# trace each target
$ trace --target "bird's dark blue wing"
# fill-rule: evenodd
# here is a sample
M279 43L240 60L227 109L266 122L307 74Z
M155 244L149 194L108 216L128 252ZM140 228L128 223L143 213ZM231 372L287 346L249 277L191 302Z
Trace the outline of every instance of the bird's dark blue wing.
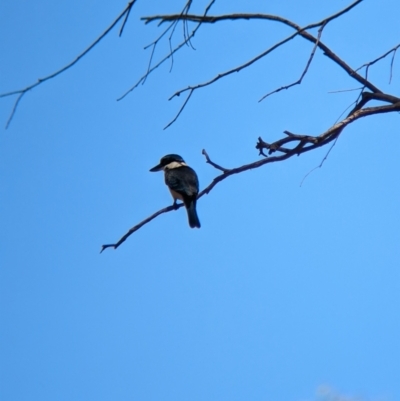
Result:
M199 189L199 184L197 175L193 169L188 166L183 166L171 169L165 171L165 182L168 187L174 191L180 194L184 197L197 197Z
M165 182L169 188L173 197L176 201L177 198L183 200L187 211L190 228L200 228L200 222L197 215L196 206L197 197L199 189L199 184L197 175L193 169L188 166L182 166L165 170Z

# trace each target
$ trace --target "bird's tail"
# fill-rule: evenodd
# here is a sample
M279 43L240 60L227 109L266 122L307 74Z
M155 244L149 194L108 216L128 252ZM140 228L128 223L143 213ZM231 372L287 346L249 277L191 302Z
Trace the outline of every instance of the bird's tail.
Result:
M191 228L195 228L195 227L199 228L201 227L199 219L197 214L196 207L196 198L186 205L186 206L188 217L189 224Z

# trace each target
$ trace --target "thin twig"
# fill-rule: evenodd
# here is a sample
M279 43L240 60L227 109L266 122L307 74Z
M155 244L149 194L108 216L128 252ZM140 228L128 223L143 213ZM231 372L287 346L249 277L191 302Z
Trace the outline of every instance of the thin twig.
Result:
M260 102L264 100L266 98L275 93L277 93L283 90L286 90L296 85L300 85L308 70L310 66L321 38L322 32L327 23L328 22L324 22L324 24L320 27L318 31L317 40L314 45L306 65L299 79L296 81L288 85L283 86L263 96L259 101Z
M390 66L390 71L389 84L391 84L392 79L393 69L394 61L397 50L398 49L394 50L391 61Z
M51 74L43 78L39 78L37 82L26 87L26 88L9 92L7 93L0 94L0 97L4 97L19 94L6 125L7 129L14 115L17 108L18 104L22 97L22 95L39 85L46 81L56 77L70 68L74 65L99 43L117 24L130 10L134 4L136 0L131 0L123 11L105 31L85 50L81 53L71 62L62 68Z
M19 94L14 104L13 108L7 121L5 127L5 129L9 129L8 128L14 116L17 109L19 103L22 98L26 92L23 92Z
M173 28L171 33L168 39L171 58L171 64L169 72L172 72L174 61L172 43L172 39L176 28L178 24L179 20L173 22ZM185 26L185 24L188 31L188 29L188 22L183 21L183 30L184 44L187 44L188 41L190 41L190 36L189 31L186 32ZM181 13L181 15L187 15L189 11L191 6L192 0L188 0L188 1L183 9ZM194 47L193 47L190 42L191 47L194 49Z
M172 31L169 37L170 48L171 64L170 72L171 72L173 65L173 55L171 41L173 35L176 27L179 21L173 21L159 36L158 38L148 45L144 47L145 50L152 46L152 49L149 61L147 70L141 81L142 85L146 82L148 76L152 70L151 66L156 47L160 40L165 36L168 31L172 28ZM186 5L181 14L183 15Z
M182 112L186 105L190 97L195 90L201 88L208 86L212 84L220 79L236 72L238 72L254 63L268 54L277 48L295 37L298 33L294 33L287 38L271 47L261 54L251 60L240 66L225 72L218 75L212 79L204 83L193 86L189 86L186 88L178 91L171 96L168 100L171 100L175 97L179 97L183 93L187 91L191 91L190 92L184 103L178 113L171 122L166 125L165 129L172 125L177 119Z
M131 2L132 4L128 9L125 16L124 20L119 33L119 37L121 37L123 33L124 28L128 20L133 4L136 0L132 0Z
M323 168L322 167L324 163L327 159L331 151L336 144L338 140L339 136L337 136L333 143L324 157L319 165L315 167L306 174L303 178L300 184L300 186L301 188L303 184L307 177L313 172L319 168Z
M163 64L164 62L170 58L186 44L186 39L183 41L171 51L164 57L147 72L131 87L122 95L116 100L119 101L123 99L141 84L147 77L151 73ZM194 37L195 34L202 24L201 21L193 30L189 37L190 38ZM216 0L212 0L208 5L205 10L204 16L206 15Z
M337 93L348 92L361 90L365 87L358 87L360 88L349 89L339 90L333 91L329 91L327 92L333 94Z
M145 50L149 48L151 45L152 49L151 54L149 59L148 66L147 70L141 81L142 85L146 82L148 76L151 72L152 70L151 66L156 47L158 43L168 31L172 28L173 28L170 38L173 33L176 26L178 22L174 20L168 27L159 37L150 44L144 47ZM172 53L171 56L172 58ZM171 68L172 70L172 65ZM121 99L116 99L119 100Z
M398 44L391 49L386 52L382 55L373 60L362 65L355 70L356 71L358 71L362 69L363 68L367 68L371 66L381 60L385 58L390 54L393 52L394 53L396 52L399 47L400 49L400 44Z
M163 128L164 130L166 129L174 123L178 118L182 112L188 102L190 98L193 93L193 90L191 90L185 101L180 109L172 121L171 121Z
M363 68L365 68L365 72L366 78L368 75L368 71L370 67L381 60L385 58L390 54L393 53L392 56L390 65L389 84L390 84L392 80L393 70L394 61L396 54L397 50L400 48L400 44L398 44L391 49L386 52L372 61L364 64L356 69L356 71L358 71Z
M335 124L339 121L342 116L346 113L346 111L356 104L357 104L357 101L353 102L347 107L346 108L338 117L335 122Z
M174 55L172 44L172 38L176 28L178 21L176 21L176 23L173 27L172 31L168 39L170 52L171 64L169 72L171 73L173 69L174 63L174 58L173 53ZM187 40L185 36L184 38L184 42L183 43L185 44ZM144 84L144 81L143 82Z
M270 53L274 50L286 43L299 34L296 32L279 42L272 46L262 53L250 60L245 63L230 70L224 72L217 75L213 78L203 83L193 86L189 86L174 93L168 100L172 100L175 97L179 97L183 92L194 90L208 86L225 77L234 73L237 73L253 64Z
M227 169L215 163L210 159L208 154L204 148L202 151L202 153L206 159L206 163L210 164L211 165L215 168L225 173L229 171L229 169Z
M190 39L189 31L188 22L189 21L185 20L183 22L183 36L186 41L186 44L192 48L194 51L195 49ZM191 5L192 5L192 0L188 0L186 7L185 14L186 15L189 13Z
M102 245L102 247L100 253L101 253L106 249L112 247L115 249L119 246L131 235L136 231L140 229L143 226L148 223L161 214L176 210L183 206L183 202L178 204L169 206L162 209L153 214L141 222L130 229L128 231L124 236L122 236L118 242L114 244L108 244Z

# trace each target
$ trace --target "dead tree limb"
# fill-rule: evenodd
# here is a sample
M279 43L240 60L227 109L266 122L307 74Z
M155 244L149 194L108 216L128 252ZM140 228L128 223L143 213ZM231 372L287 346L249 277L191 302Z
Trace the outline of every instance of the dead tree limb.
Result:
M202 151L207 163L223 173L214 178L210 184L199 193L198 199L209 193L218 184L229 177L249 170L259 168L269 163L280 162L292 157L300 155L307 152L326 145L337 139L344 129L350 124L361 118L373 115L400 111L400 98L368 92L364 92L360 101L352 110L347 117L318 136L302 135L292 133L288 131L284 132L286 136L272 143L264 142L260 136L256 145L256 149L262 154L263 150L267 149L269 154L277 152L281 154L275 156L267 157L257 161L231 169L225 168L212 161L205 150ZM184 205L178 203L178 207L170 206L164 208L156 212L133 227L115 243L102 245L101 252L108 248L112 248L116 249L131 235L143 226L160 215L178 209ZM370 100L375 100L384 101L390 103L389 105L365 108L364 107ZM282 146L292 144L290 148Z
M321 28L323 29L327 24L348 12L364 0L357 0L342 10L318 22L312 23L302 27L292 21L279 16L267 14L249 14L245 13L237 14L230 14L215 16L205 15L179 14L150 16L141 18L147 23L158 21L160 25L165 22L184 20L200 23L216 23L221 21L230 20L234 21L241 20L262 20L278 22L288 26L296 31L284 39L276 43L255 57L242 64L224 72L218 74L213 78L205 82L189 86L174 93L169 99L170 100L188 91L188 94L176 116L173 119L164 129L168 128L179 116L182 113L190 98L196 90L210 85L227 76L245 69L296 37L300 36L313 43L315 48L322 50L324 55L340 66L352 78L362 84L364 89L365 88L377 94L382 92L377 86L359 74L325 44L320 39ZM303 73L298 82L279 88L274 92L278 92L283 89L287 89L301 82L307 72L315 52L315 50L313 50ZM317 38L307 31L314 28L320 28Z
M198 30L202 24L202 22L199 22L188 36L184 38L182 42L173 49L170 47L169 53L153 66L147 70L145 74L131 87L122 95L116 100L119 101L123 99L140 85L144 83L149 75L155 70L163 64L169 59L173 59L174 54L186 45L188 41L190 41L195 35ZM205 17L216 0L212 0L205 9L203 17ZM182 15L181 19L185 19L188 14ZM172 27L170 24L166 31ZM152 55L150 58L150 64L152 59ZM187 18L186 21L190 21ZM174 20L178 21L179 19Z
M129 16L130 11L134 4L135 4L136 0L131 0L125 8L106 30L86 49L81 53L72 61L60 69L51 74L39 79L34 83L22 89L0 94L0 98L14 95L18 95L10 115L7 121L5 128L8 128L14 116L17 109L19 103L23 96L29 91L40 85L45 82L61 74L73 66L81 59L91 51L124 17L123 23L121 27L119 35L121 36L125 25Z
M214 23L225 20L250 20L259 19L283 23L296 31L291 35L276 43L260 54L243 64L217 75L208 81L179 90L172 95L169 100L179 96L185 92L189 93L175 118L168 124L166 128L172 124L179 117L195 90L208 86L225 77L248 67L297 36L301 37L313 43L314 45L302 74L296 82L280 87L262 98L301 83L309 68L317 48L323 51L323 54L345 71L350 77L362 85L355 105L345 118L335 124L318 136L296 134L289 131L284 131L285 136L271 144L259 137L256 146L262 159L234 168L225 168L212 161L206 151L202 151L207 163L223 173L214 178L209 185L200 192L198 198L210 193L213 188L228 177L275 162L280 162L324 146L333 143L318 168L322 165L345 128L349 125L361 118L378 114L396 112L400 112L400 98L383 92L368 79L368 68L393 52L390 77L392 76L393 60L399 45L393 48L381 56L355 70L321 41L322 32L328 23L339 17L359 4L363 0L357 0L344 9L321 21L301 27L293 22L278 16L263 14L233 14L217 16L181 14L155 16L142 18L147 23L158 20L160 24L168 22L183 20L201 23ZM155 213L130 229L120 240L113 244L103 245L101 251L111 247L116 249L134 232L159 215L174 210L174 206L169 206ZM388 104L372 107L365 107L372 100ZM319 28L317 38L308 31L313 28ZM366 71L365 78L357 72L364 67Z
M280 92L280 91L289 89L294 86L297 85L301 84L302 81L308 71L309 68L313 59L319 43L322 33L323 30L326 24L326 23L320 27L318 31L317 40L315 43L308 60L304 69L299 79L296 81L288 85L282 86L281 87L270 92L263 96L259 101L260 102L271 95Z
M368 79L368 73L369 69L371 66L387 57L389 54L393 53L392 56L390 65L390 69L389 84L391 83L393 73L393 69L394 61L396 54L397 50L400 48L400 43L393 47L393 48L386 52L384 54L369 62L364 64L355 70L358 71L364 68L365 68L365 71L366 79Z
M317 136L298 134L286 130L283 137L270 144L259 137L255 147L262 158L254 162L233 168L225 168L211 160L207 152L203 150L206 162L221 172L199 194L198 199L209 193L216 185L231 176L275 162L280 162L324 146L330 143L335 144L346 127L361 118L384 113L400 112L400 98L391 94L385 93L367 77L369 68L392 54L390 65L390 80L392 79L394 59L400 43L380 56L356 69L351 67L321 40L323 30L333 21L359 5L363 0L353 1L350 5L326 18L302 27L294 22L279 16L267 14L252 14L246 13L212 16L207 14L216 0L211 0L201 15L189 14L193 0L187 0L180 14L160 15L141 18L147 23L158 21L159 25L169 23L168 27L146 48L152 48L146 73L118 100L123 98L140 84L143 84L151 73L170 58L172 68L174 54L186 45L194 48L191 40L201 25L222 22L220 21L261 20L283 24L295 31L269 47L261 53L239 65L217 75L205 82L189 86L174 93L169 100L186 93L186 98L174 119L166 127L170 126L180 116L194 92L198 89L208 86L229 75L249 67L275 50L298 36L313 44L308 60L298 80L290 84L282 86L264 96L260 100L301 83L306 75L318 49L353 79L362 85L354 106L347 116ZM120 35L122 34L136 0L131 0L125 8L106 30L85 50L66 66L22 89L1 94L0 97L17 96L10 116L7 122L8 127L23 96L29 91L64 72L73 66L92 49L121 21ZM102 245L101 252L108 248L117 248L135 232L160 215L181 208L184 204L177 204L161 209L134 226L115 243ZM169 31L169 53L153 65L154 50L162 39L167 37ZM171 39L179 22L183 24L183 40L173 49ZM386 104L370 107L366 107L370 101L382 102ZM193 29L189 31L189 21L196 24ZM323 164L332 148L333 144L319 166ZM319 29L316 36L309 32L313 29ZM365 77L358 72L365 68Z

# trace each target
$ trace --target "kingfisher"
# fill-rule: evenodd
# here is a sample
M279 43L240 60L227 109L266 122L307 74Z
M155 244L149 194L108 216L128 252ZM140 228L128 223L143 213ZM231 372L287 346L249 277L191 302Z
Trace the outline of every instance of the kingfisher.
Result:
M161 158L160 163L156 166L150 169L150 172L154 172L163 170L164 172L165 183L168 187L174 200L173 206L176 207L176 200L182 200L187 211L189 226L192 228L200 228L200 222L197 215L196 206L197 198L199 190L199 181L196 173L192 168L187 165L182 157L176 154L169 154Z

